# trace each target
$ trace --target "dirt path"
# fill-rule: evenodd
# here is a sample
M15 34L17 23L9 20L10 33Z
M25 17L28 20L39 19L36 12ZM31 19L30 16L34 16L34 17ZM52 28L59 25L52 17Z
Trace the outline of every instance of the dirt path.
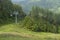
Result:
M16 35L24 37L32 37L32 35L27 34L23 33L22 35L22 33L12 32L0 32L0 34L5 34Z
M60 38L60 34L55 34L47 35L49 34L45 35L34 35L22 33L12 32L0 32L0 34L5 34L16 35L24 37L34 37L45 38L49 37L52 38Z

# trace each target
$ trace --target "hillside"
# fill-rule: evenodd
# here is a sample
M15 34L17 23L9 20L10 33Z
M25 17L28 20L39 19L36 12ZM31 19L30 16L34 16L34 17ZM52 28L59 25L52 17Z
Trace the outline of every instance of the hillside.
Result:
M9 25L5 25L0 28L0 40L29 40L27 39L32 40L60 40L60 34L49 33L41 32L35 32L29 31L26 29L21 28L14 24L7 24Z
M60 9L59 6L60 6L59 3L60 5L60 0L11 0L13 1L9 0L0 0L0 40L60 40L60 14L58 14Z

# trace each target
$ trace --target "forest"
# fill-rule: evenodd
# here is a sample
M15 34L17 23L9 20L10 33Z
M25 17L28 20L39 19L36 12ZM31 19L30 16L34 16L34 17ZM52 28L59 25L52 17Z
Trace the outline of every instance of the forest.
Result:
M17 19L20 27L29 29L29 30L37 32L49 32L56 33L60 33L60 14L56 13L55 13L52 11L48 9L37 6L32 6L31 11L30 9L29 13L25 13L23 10L21 4L20 6L16 4L14 4L9 0L0 0L0 24L1 26L4 25L12 23L15 23L15 16L14 12L18 12L20 14L17 15ZM28 14L28 15L27 16L27 14ZM12 15L12 16L11 17L11 15Z

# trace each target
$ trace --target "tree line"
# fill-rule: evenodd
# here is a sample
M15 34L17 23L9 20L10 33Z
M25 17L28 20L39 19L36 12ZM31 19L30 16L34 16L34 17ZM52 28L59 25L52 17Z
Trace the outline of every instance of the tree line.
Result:
M55 13L52 11L48 9L37 7L39 6L33 6L31 11L30 12L28 16L26 16L21 25L23 26L21 27L23 27L36 32L46 32L59 33L60 32L60 28L59 30L60 26L60 20L59 22L60 18L59 19L60 15L60 14Z

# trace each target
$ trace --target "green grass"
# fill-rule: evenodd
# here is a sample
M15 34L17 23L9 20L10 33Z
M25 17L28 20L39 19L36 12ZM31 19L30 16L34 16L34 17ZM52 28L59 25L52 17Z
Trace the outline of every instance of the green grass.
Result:
M30 31L26 29L22 28L18 25L14 24L7 24L9 25L4 25L0 27L0 40L60 40L60 34L49 33L41 32L36 32Z

